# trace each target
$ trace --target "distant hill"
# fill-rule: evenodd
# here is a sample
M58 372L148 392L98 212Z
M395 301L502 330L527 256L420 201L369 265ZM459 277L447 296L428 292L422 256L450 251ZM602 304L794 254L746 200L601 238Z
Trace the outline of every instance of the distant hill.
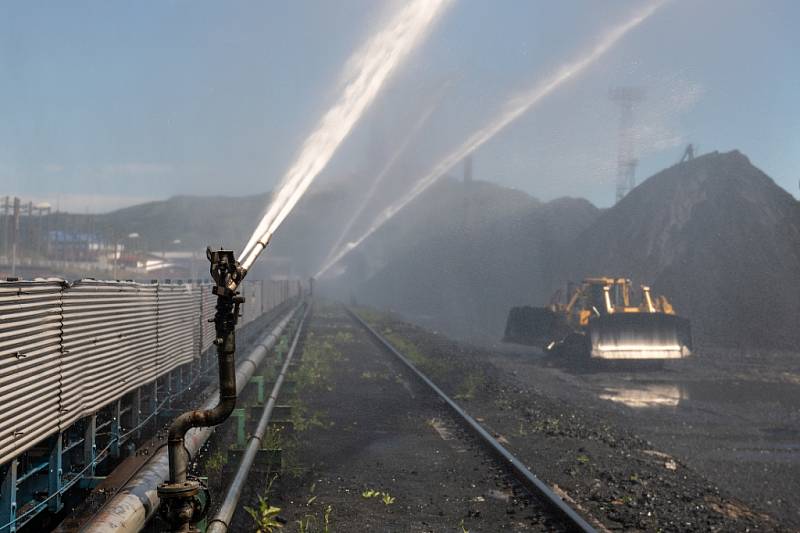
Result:
M202 250L207 244L218 245L224 243L229 246L240 245L242 228L254 226L254 222L263 210L270 194L266 193L243 197L222 197L176 196L163 201L156 201L129 207L97 216L97 225L105 232L120 236L138 232L144 241L154 249L158 249L161 241L170 246L173 240L181 239L180 248Z
M207 245L230 247L239 252L265 212L270 193L260 193L251 196L221 197L176 196L165 200L137 205L99 216L96 224L105 234L126 235L133 232L139 233L141 245L151 250L159 250L163 245L168 248L203 251ZM326 189L311 192L301 201L273 239L269 248L268 257L286 259L291 263L295 275L308 277L321 260L321 249L332 242L334 229L343 223L341 218L346 211L342 206L347 204L348 191L341 189L332 190ZM261 271L264 262L258 263L253 275L258 277L269 273ZM174 239L180 239L180 245L171 244Z
M139 234L138 244L155 251L165 248L203 251L206 245L231 247L238 252L259 221L267 205L270 193L260 193L252 196L222 197L177 196L165 200L137 205L95 217L96 228L108 236L123 236L134 232ZM360 259L371 266L369 272L385 264L386 259L394 253L414 246L421 236L444 234L464 224L461 207L470 205L469 227L479 227L499 217L509 216L538 202L525 193L485 182L475 181L465 188L461 182L453 179L444 179L429 190L378 232L359 252ZM265 258L279 258L291 263L294 275L311 276L319 268L349 217L362 197L363 191L345 181L334 187L312 188L298 204L273 238ZM253 272L254 276L270 275L264 263L260 261ZM351 232L353 239L368 228L356 225ZM368 223L376 213L365 213L364 218ZM176 239L182 241L178 246L171 243Z

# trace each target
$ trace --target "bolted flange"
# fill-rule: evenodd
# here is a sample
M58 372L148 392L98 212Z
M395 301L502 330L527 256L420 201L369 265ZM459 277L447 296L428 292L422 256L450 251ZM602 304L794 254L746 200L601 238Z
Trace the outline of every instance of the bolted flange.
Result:
M170 526L170 532L177 533L195 533L200 531L194 525L203 519L207 513L210 502L209 490L198 480L192 478L185 481L177 483L164 483L158 486L157 490L160 501L159 511L161 516Z

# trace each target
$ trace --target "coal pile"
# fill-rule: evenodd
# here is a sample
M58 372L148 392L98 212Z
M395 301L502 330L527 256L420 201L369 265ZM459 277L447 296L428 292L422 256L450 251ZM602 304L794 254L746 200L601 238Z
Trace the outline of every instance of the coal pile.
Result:
M751 345L788 346L800 339L796 325L800 307L800 204L738 151L726 153L711 153L669 168L649 178L613 208L603 213L594 224L579 236L563 259L574 278L597 273L624 275L642 283L650 283L656 292L668 295L678 310L693 321L696 338L716 344L734 343Z

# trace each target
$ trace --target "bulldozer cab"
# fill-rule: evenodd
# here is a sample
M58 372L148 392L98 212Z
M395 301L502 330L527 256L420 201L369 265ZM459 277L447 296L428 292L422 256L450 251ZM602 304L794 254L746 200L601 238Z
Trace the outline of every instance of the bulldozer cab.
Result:
M597 284L591 284L588 288L586 298L586 307L590 310L594 311L597 315L603 315L609 313L605 300L605 285Z
M604 278L587 278L576 292L571 311L577 308L579 313L584 310L596 316L602 316L613 312L618 309L630 307L630 280L622 278L616 279L602 277Z

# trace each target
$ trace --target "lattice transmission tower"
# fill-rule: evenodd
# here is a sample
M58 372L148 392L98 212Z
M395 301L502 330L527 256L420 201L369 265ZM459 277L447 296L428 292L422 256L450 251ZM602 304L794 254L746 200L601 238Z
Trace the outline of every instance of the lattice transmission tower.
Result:
M638 160L635 156L634 137L634 106L645 99L645 90L640 87L619 87L611 89L608 97L619 106L620 116L618 139L617 173L616 186L616 202L618 202L636 186L636 180L635 173Z

